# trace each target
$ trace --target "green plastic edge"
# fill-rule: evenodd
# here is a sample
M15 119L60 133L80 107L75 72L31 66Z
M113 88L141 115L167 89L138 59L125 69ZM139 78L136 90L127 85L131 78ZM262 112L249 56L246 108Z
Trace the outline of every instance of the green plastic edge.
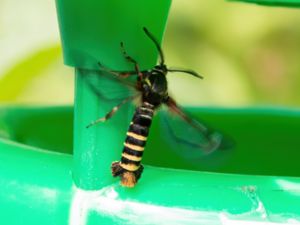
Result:
M300 7L300 1L298 0L229 0L227 1L238 2L254 3L256 4L270 6L275 6L292 7Z
M143 31L143 27L147 27L161 43L162 38L171 2L171 0L144 0L140 1L130 0L125 1L111 0L104 0L100 1L92 0L87 0L83 2L78 0L56 0L57 12L62 44L64 61L66 65L83 69L99 70L98 62L114 70L132 70L133 66L125 60L120 48L120 42L123 42L126 50L139 64L142 69L147 69L153 67L157 58L157 52L152 43Z
M267 176L239 175L220 173L213 173L170 169L146 166L143 178L133 190L120 187L118 180L96 191L89 191L76 188L73 184L72 177L72 155L34 147L17 143L8 139L0 138L0 183L1 187L0 200L1 222L5 224L39 224L42 220L44 225L51 224L148 224L234 224L238 222L261 222L273 224L279 223L290 224L300 221L300 211L299 207L300 197L300 178L280 176ZM290 117L295 121L299 121L300 113L294 110L265 110L246 109L240 110L194 109L195 116L203 116L203 112L207 112L213 121L222 115L226 118L231 117L233 122L238 113L241 118L250 114L254 117L264 119L266 114L269 117L276 116L279 125ZM5 127L9 130L11 114L15 120L19 117L24 120L26 114L30 117L35 114L44 119L49 120L54 116L58 118L71 110L67 108L45 108L39 109L29 108L25 109L12 107L8 109L4 108L0 109L2 132ZM269 129L274 129L265 126L265 133ZM62 135L63 131L59 131L56 135ZM248 129L256 129L254 125ZM44 128L48 129L48 124Z

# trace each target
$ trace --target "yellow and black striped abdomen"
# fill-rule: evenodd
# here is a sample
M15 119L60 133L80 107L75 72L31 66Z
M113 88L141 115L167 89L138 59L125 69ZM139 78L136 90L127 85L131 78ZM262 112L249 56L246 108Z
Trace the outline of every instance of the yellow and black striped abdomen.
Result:
M139 108L138 106L136 110L129 128L127 134L124 144L122 155L120 162L114 162L112 165L112 170L113 176L121 176L121 182L124 186L133 187L137 181L140 177L143 169L141 162L149 131L150 126L152 121L154 110L154 106L150 104L145 102Z

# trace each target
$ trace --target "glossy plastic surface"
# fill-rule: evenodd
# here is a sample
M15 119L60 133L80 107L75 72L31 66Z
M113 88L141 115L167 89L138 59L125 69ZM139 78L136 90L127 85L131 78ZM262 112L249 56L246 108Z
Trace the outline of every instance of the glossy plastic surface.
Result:
M226 132L234 130L233 135L239 135L235 150L223 153L226 159L221 167L217 165L214 158L206 158L207 164L201 165L201 170L214 171L210 165L216 165L218 173L195 171L162 168L154 166L163 163L161 159L176 163L176 168L190 169L187 162L171 154L168 150L174 146L165 141L160 128L160 114L157 115L150 138L151 145L148 146L145 161L146 167L141 180L134 189L122 188L117 178L110 184L96 191L89 191L76 188L72 185L72 156L70 150L73 144L69 137L72 131L72 108L1 108L0 113L1 128L0 151L0 201L1 221L5 224L17 225L22 224L47 224L189 224L237 224L242 223L261 224L273 223L296 224L300 222L300 183L299 164L292 161L299 158L299 151L295 151L295 146L299 146L298 133L294 131L299 127L300 112L296 110L282 109L190 109L193 115L210 122L213 127L219 127ZM35 118L35 126L26 125ZM230 168L238 174L226 174ZM159 156L157 158L157 143L160 143ZM254 171L255 175L244 175ZM28 133L21 131L27 127ZM281 156L281 163L276 159ZM103 154L110 155L109 151ZM299 177L286 177L293 175ZM122 139L125 134L120 134Z
M130 0L123 1L115 0L87 0L83 1L75 0L56 0L57 10L64 56L65 64L74 67L88 69L99 69L97 62L100 62L110 68L117 70L132 70L132 65L125 60L120 50L120 42L124 42L124 46L131 56L137 60L143 69L151 68L156 61L157 53L151 42L145 35L142 28L147 27L155 36L159 40L161 40L167 18L171 0L140 0L142 1Z
M293 7L300 7L300 0L228 0L231 1L238 1L252 3L263 5L272 6L276 6Z

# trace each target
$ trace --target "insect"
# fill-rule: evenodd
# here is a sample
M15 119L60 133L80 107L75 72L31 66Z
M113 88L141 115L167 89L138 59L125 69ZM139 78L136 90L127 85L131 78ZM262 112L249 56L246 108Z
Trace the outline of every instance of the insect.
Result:
M125 98L104 116L90 123L87 127L90 127L100 122L103 122L111 118L120 108L124 104L138 97L141 97L140 105L137 106L128 130L126 136L120 161L113 162L111 166L112 175L115 177L119 176L121 181L121 185L128 187L134 187L140 178L144 168L141 163L151 124L154 114L161 105L166 105L172 112L176 114L191 127L198 132L200 137L196 144L200 151L204 151L208 153L218 149L222 139L222 135L216 132L212 132L200 123L192 119L184 113L174 100L168 93L168 85L166 77L169 72L180 72L202 79L200 75L194 71L190 70L173 68L168 68L165 63L163 52L158 42L152 33L151 34L145 26L143 29L146 35L154 44L159 54L159 62L154 68L145 71L141 71L136 60L129 56L125 50L123 42L121 42L122 53L127 60L134 65L134 70L121 72L112 70L99 63L100 69L117 77L125 85L132 86L138 94ZM127 76L137 76L137 79L133 86L124 81Z

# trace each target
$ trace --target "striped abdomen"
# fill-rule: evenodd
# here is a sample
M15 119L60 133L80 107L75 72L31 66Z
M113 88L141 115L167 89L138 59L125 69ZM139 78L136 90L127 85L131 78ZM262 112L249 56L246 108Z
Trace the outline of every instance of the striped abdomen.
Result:
M150 126L152 121L154 110L154 106L146 102L144 102L141 106L137 107L131 123L127 133L122 154L122 157L120 161L112 163L112 172L113 176L120 176L122 185L129 187L133 187L140 177L143 169L141 162L143 154L144 149L148 135Z

